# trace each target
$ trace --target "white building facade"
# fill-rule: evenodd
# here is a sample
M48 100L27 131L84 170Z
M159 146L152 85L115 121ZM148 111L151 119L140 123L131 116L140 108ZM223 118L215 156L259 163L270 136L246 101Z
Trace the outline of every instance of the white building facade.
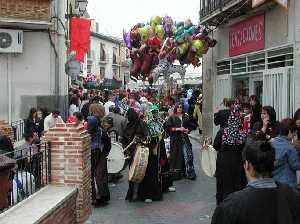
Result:
M129 76L129 65L127 62L128 54L122 40L117 38L108 36L97 32L98 30L94 28L91 33L90 44L90 50L87 56L86 61L86 73L89 74L95 75L98 81L103 84L107 87L116 88L122 87L126 82L125 78Z
M31 107L41 108L46 106L49 110L58 109L63 113L67 106L68 82L68 78L65 74L64 67L66 60L66 54L67 50L64 30L62 26L57 26L56 19L51 20L52 15L58 17L64 24L66 9L66 1L57 1L45 0L41 2L36 2L24 0L20 0L20 4L24 6L27 11L23 14L18 10L17 2L15 11L9 10L5 10L5 4L0 10L0 33L11 33L17 31L21 33L18 40L22 46L22 52L16 53L12 50L6 53L4 48L0 49L0 120L4 120L10 122L26 118ZM37 5L32 7L29 3ZM17 41L14 37L11 41Z

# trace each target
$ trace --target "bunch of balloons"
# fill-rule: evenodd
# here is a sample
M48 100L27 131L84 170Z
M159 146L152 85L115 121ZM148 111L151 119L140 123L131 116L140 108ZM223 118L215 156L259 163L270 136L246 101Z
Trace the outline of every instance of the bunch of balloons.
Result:
M132 27L129 32L123 31L123 36L124 42L127 48L130 49L130 56L132 61L132 65L130 73L131 79L136 80L141 79L146 80L146 79L150 80L153 78L151 75L153 69L163 60L170 64L171 64L178 59L181 65L190 64L194 65L195 67L200 65L200 58L207 52L210 47L214 47L217 42L209 37L207 31L202 27L193 25L189 19L184 22L179 22L176 24L171 17L167 16L163 17L157 16L153 16L148 24L139 23Z

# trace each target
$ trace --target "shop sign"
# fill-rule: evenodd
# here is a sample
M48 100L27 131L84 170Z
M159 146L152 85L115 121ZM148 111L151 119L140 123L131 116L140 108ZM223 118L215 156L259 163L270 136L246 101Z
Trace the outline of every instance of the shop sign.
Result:
M231 57L242 54L255 51L264 49L265 45L265 26L264 15L258 15L245 20L231 26L229 33L229 56Z

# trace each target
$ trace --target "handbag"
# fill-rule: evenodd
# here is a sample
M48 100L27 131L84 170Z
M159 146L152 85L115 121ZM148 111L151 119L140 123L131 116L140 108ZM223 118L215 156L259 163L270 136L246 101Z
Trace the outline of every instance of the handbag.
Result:
M211 144L209 144L207 139L204 141L201 153L201 158L200 158L202 170L204 171L205 175L209 176L210 177L214 177L216 170L216 166L217 152Z

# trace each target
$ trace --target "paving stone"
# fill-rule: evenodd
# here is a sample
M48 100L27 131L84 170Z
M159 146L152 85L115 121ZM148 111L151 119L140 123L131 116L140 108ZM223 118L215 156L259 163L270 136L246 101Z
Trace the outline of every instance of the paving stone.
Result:
M124 172L124 177L115 185L117 186L110 187L111 197L110 203L105 207L93 208L92 215L86 223L89 224L183 224L207 224L211 222L211 218L215 205L215 179L205 176L200 167L200 138L191 138L195 160L195 168L198 175L196 181L184 180L176 181L175 184L177 191L164 194L164 200L159 202L147 203L139 202L131 203L124 200L128 187L127 176Z

